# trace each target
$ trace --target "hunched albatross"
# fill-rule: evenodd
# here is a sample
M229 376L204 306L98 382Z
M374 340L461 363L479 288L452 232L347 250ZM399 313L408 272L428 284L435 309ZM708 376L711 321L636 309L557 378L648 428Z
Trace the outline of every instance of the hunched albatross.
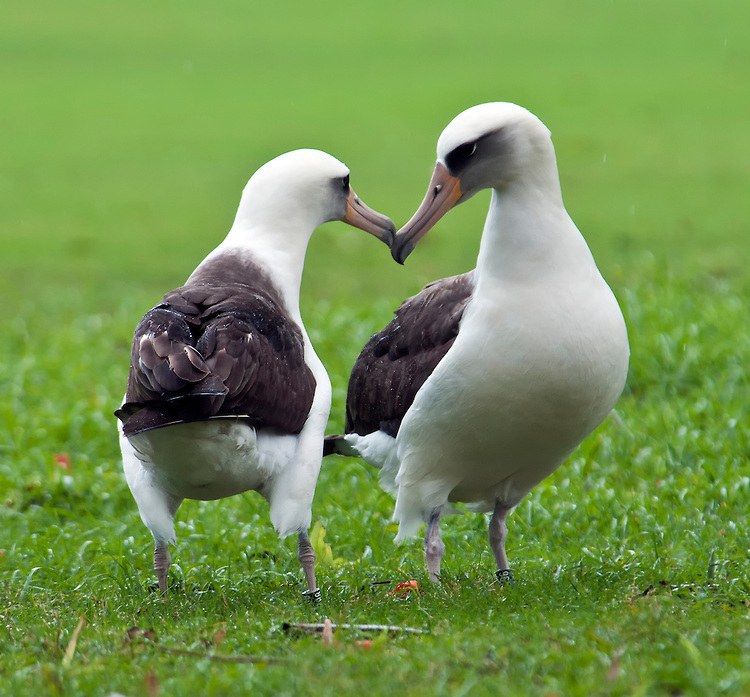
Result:
M488 187L493 191L474 271L432 283L398 307L393 320L367 343L354 365L348 388L345 436L328 439L326 451L358 456L380 469L382 487L396 495L394 518L400 523L397 540L415 534L423 520L428 526L424 544L429 577L437 581L444 549L438 525L450 502L465 502L479 512L492 512L488 533L500 581L512 580L505 549L507 515L533 487L554 471L613 408L625 384L629 354L626 328L617 301L599 272L586 243L563 206L554 150L547 127L526 109L510 103L488 103L471 108L458 115L441 134L437 147L438 159L424 201L409 222L397 233L392 249L393 257L402 264L422 236L452 207Z
M281 536L298 533L298 555L307 580L307 596L319 599L314 570L315 555L307 533L311 520L311 505L321 462L323 438L331 404L331 384L305 330L299 310L299 293L307 244L315 228L326 221L341 220L371 233L390 245L395 229L391 220L364 205L349 186L349 168L325 152L307 149L288 152L263 165L250 179L243 192L236 217L227 237L194 271L183 286L166 294L162 302L145 315L134 332L125 404L115 413L121 421L120 440L125 475L143 521L155 539L154 565L160 590L165 593L170 559L168 544L175 542L174 516L183 499L213 500L255 489L269 501L271 522Z

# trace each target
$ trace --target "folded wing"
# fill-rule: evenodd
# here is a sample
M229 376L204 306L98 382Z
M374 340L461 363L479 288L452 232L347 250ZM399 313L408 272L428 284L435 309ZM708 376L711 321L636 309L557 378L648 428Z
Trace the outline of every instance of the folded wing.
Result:
M125 436L177 422L195 421L224 416L243 416L255 427L270 427L297 434L303 427L311 406L315 390L315 380L304 360L304 344L301 330L288 316L273 292L241 283L211 283L189 284L167 294L164 302L147 313L137 327L134 335L126 401L116 415L124 422Z
M458 333L460 321L473 291L473 271L465 274L440 280L427 285L420 293L404 301L396 311L394 319L380 332L372 336L358 357L351 374L347 393L346 432L364 435L380 430L395 437L405 414L411 406L418 391L451 347Z

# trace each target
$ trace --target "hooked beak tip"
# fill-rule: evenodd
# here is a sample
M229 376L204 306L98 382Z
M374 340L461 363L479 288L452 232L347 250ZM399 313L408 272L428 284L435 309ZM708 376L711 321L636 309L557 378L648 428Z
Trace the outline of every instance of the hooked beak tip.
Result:
M439 161L436 165L426 194L420 206L411 218L396 234L391 249L392 256L397 263L402 264L415 248L423 236L434 226L437 221L461 199L461 180L456 176L452 175L443 163Z
M391 248L391 253L394 260L399 264L404 265L405 260L414 249L414 245L408 242L409 241L399 244L394 237L394 243Z

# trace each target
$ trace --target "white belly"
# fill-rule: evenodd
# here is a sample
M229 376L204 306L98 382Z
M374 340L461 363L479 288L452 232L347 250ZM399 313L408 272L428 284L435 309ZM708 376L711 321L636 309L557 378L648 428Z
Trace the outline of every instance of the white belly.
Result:
M530 489L556 469L569 454L610 412L622 390L627 372L628 348L624 322L614 298L609 293L587 306L585 297L569 309L548 303L535 304L523 296L485 309L477 306L468 310L455 344L419 392L400 429L397 440L400 469L397 480L400 502L406 503L414 494L422 510L449 500L475 503L480 508L491 509L497 499L514 506Z
M277 434L264 430L259 433L240 419L216 419L208 421L174 425L142 433L129 439L145 469L149 470L166 491L176 497L205 500L222 498L250 490L262 490L275 473L283 469L294 457L298 436Z

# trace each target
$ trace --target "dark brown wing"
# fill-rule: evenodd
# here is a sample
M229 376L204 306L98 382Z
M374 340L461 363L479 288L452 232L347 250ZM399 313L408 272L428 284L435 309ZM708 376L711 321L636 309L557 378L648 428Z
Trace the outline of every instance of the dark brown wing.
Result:
M297 433L302 429L312 404L316 385L314 377L304 360L304 345L301 330L288 316L272 287L260 273L247 279L257 283L222 282L210 275L195 275L188 284L167 294L163 303L146 314L134 333L126 401L116 415L124 422L124 433L129 435L172 423L233 415L244 416L254 427L274 427L289 433Z
M346 432L363 435L381 430L395 437L405 414L413 402L417 392L451 347L458 333L460 320L473 291L473 274L469 273L440 280L427 285L420 293L404 301L396 311L394 319L380 332L372 336L360 354L351 373L347 395Z

